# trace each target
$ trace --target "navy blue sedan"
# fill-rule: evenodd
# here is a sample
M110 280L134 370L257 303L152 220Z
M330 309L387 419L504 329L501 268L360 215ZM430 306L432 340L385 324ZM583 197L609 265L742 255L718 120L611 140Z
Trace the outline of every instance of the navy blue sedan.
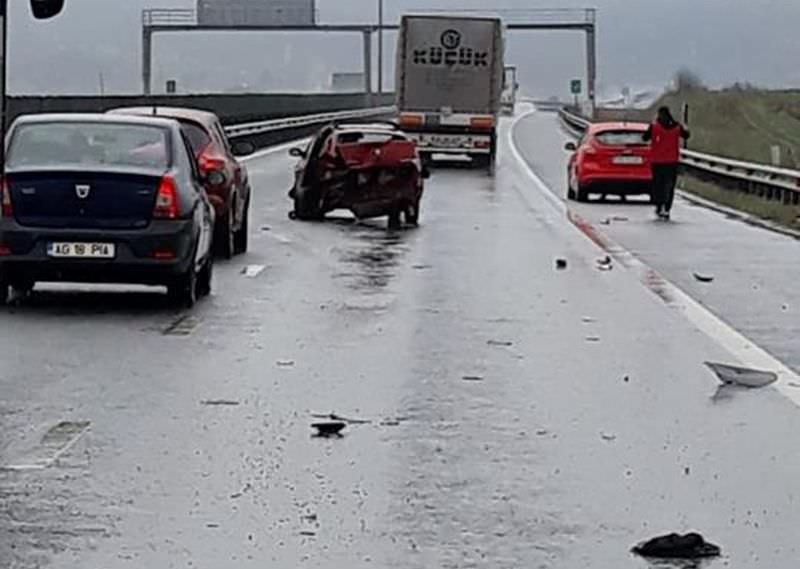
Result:
M212 245L214 212L203 186L208 181L201 176L189 145L176 121L164 118L93 114L45 114L20 117L13 125L8 136L6 174L2 182L2 214L0 218L0 304L7 301L10 293L25 294L42 281L121 283L164 285L175 302L191 307L198 297L210 293L213 264ZM205 177L223 175L211 171Z

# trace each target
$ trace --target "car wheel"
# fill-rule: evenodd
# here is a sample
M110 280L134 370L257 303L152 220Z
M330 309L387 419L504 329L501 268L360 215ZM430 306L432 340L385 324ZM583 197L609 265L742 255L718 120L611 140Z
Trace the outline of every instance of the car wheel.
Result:
M10 287L8 283L5 279L0 278L0 306L6 305L10 297Z
M319 209L318 200L314 200L313 192L307 187L295 190L294 203L294 211L296 219L305 220L315 220L323 218Z
M243 218L239 230L235 233L234 240L234 252L237 254L245 253L248 249L249 227L249 217L250 199L248 195L243 212Z
M419 222L420 208L420 200L417 201L407 206L404 212L405 222L410 225L417 226Z
M224 259L231 259L234 253L234 233L232 229L231 208L229 207L227 211L217 220L215 227L214 243L217 254Z
M589 196L587 188L582 186L578 185L576 193L576 198L578 202L587 202Z
M388 214L388 225L387 223L389 229L398 229L401 227L400 210L394 210Z
M567 199L572 200L576 200L576 193L573 182L573 177L569 171L567 173Z
M198 276L193 261L187 272L179 276L172 282L168 286L168 295L170 299L174 304L187 308L192 308L197 301L198 283Z
M202 269L198 275L196 283L196 297L198 298L210 295L212 289L213 271L213 256L209 255Z

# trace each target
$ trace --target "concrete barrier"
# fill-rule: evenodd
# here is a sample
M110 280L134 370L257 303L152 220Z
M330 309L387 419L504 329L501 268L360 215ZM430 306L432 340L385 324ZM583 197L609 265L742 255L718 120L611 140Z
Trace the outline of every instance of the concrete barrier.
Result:
M145 106L154 105L190 107L214 111L225 124L231 124L260 121L282 117L336 111L374 106L392 105L394 101L394 94L369 97L362 93L322 93L318 94L229 94L133 96L9 96L7 112L10 121L22 114L49 112L103 112L109 109L124 106Z

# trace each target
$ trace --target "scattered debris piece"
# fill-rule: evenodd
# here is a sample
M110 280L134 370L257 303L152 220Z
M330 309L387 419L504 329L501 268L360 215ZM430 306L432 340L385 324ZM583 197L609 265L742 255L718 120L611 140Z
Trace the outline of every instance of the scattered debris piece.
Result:
M596 321L596 319L592 317L588 316L584 316L582 319L582 322L585 323L595 323Z
M276 363L277 366L282 367L291 367L295 365L295 362L292 360L278 360Z
M621 216L617 215L610 218L614 221L621 222L625 222L629 221L629 218L625 216Z
M265 225L261 227L261 231L262 231L266 232L271 230L271 227L267 225Z
M346 423L339 421L330 421L328 422L322 422L312 423L311 427L317 430L316 436L325 438L338 437L342 437L341 431L346 427Z
M474 375L464 375L463 377L462 375L462 380L467 381L483 381L484 378L482 376Z
M549 431L546 429L539 429L536 431L536 435L539 436L545 436L549 434Z
M630 381L630 377L627 375L626 374L623 378L623 382L628 383Z
M308 530L299 531L300 535L305 536L311 537L316 536L316 532Z
M649 557L667 559L694 559L719 556L721 552L720 546L707 542L700 534L692 532L685 535L674 533L657 537L632 547L633 552L644 557Z
M424 270L431 269L433 265L425 264L416 264L412 265L412 268L416 270Z
M219 524L217 523L207 523L206 526L208 528L218 528L219 526Z
M251 278L255 278L265 270L265 265L248 265L242 268L241 274L242 274L246 277Z
M599 223L603 225L611 225L611 219L609 218L603 218Z
M208 406L237 406L241 403L239 401L233 400L217 399L219 400L207 400L201 401L201 405Z
M585 339L588 342L598 342L600 341L600 337L598 336L586 336Z
M710 283L714 281L714 276L709 274L705 274L696 272L693 272L693 275L696 280L703 283Z
M601 433L600 435L603 440L611 442L616 440L616 435L609 433Z
M187 315L185 315L178 318L165 328L162 333L163 335L182 336L190 336L200 324L202 322L199 318Z
M598 270L608 271L613 269L613 262L610 256L606 255L603 259L598 259L596 262Z
M497 340L491 339L487 341L487 345L494 346L505 347L509 347L513 346L513 342L509 341Z
M556 269L561 270L563 270L567 268L568 264L567 265L567 260L563 258L558 258L555 263Z
M400 425L400 421L396 419L384 419L378 424L381 426L398 426Z
M684 469L684 474L688 476L690 473L690 467L688 466L687 465Z
M705 362L706 366L710 368L717 376L722 383L736 385L749 388L757 388L766 386L777 381L778 376L775 372L742 367L710 362Z
M315 513L311 513L306 515L302 516L301 515L302 519L306 520L310 522L316 522L318 519L318 515Z

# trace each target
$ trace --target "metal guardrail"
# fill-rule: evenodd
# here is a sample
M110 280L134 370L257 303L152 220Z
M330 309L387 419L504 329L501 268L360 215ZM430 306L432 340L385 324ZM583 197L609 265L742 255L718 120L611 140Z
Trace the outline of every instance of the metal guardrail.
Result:
M740 191L770 200L776 200L788 205L800 205L800 171L743 161L690 150L681 150L681 165L699 178L720 183L726 187L734 187ZM571 130L578 134L583 132L592 122L563 108L558 112L562 122Z
M232 125L225 127L226 134L232 138L259 135L280 131L303 128L335 121L378 117L394 112L394 107L386 106L324 113L296 116L242 124Z

